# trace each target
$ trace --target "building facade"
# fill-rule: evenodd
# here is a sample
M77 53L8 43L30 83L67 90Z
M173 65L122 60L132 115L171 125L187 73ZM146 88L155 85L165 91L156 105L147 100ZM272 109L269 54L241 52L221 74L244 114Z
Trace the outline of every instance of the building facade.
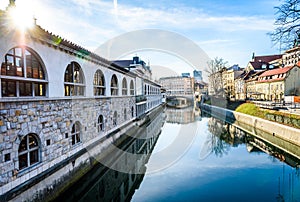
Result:
M193 96L194 94L194 78L188 77L183 77L177 76L179 77L164 77L159 79L159 82L164 89L166 89L166 92L167 96Z
M232 99L233 97L235 100L236 95L235 94L236 91L235 86L235 80L244 72L239 70L230 69L230 70L223 71L222 74L223 87L226 95L230 98Z
M292 66L297 64L299 60L300 56L300 46L296 46L286 51L285 52L283 55L282 59L283 61L283 65L286 66Z
M31 180L41 177L50 170L60 172L66 175L70 175L83 164L87 162L86 148L93 148L96 142L101 142L100 147L104 150L107 143L109 134L126 126L138 117L152 110L161 104L160 85L152 81L101 57L71 42L49 32L36 24L23 32L13 25L9 11L14 8L13 0L7 10L0 12L0 31L1 35L0 50L1 65L0 88L0 196L8 197L16 187L21 187ZM60 178L52 180L59 182ZM44 186L53 186L48 184Z

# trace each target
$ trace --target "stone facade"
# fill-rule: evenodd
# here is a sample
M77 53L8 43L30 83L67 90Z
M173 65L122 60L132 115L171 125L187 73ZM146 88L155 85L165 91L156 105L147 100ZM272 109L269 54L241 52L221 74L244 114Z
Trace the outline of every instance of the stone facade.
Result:
M126 110L126 116L123 109L135 109L135 97L128 96L123 98L83 99L42 100L33 102L28 102L24 101L11 103L12 102L1 103L0 118L1 116L0 151L0 161L1 165L0 176L0 185L2 186L29 172L33 169L37 170L44 165L65 155L69 156L79 149L84 147L88 142L95 139L99 136L103 137L110 131L135 118L132 114L131 110ZM18 150L20 142L24 136L32 133L36 134L40 145L39 154L39 162L31 169L19 170ZM71 132L72 126L76 121L80 121L80 132L81 140L79 144L72 145ZM99 115L103 115L104 119L104 131L97 132L97 122ZM113 126L113 115L116 110L117 114L117 126Z
M51 33L36 24L24 33L12 25L8 10L14 9L14 6L9 6L6 11L0 11L0 33L7 33L0 37L0 55L1 61L0 84L0 201L3 195L26 184L34 178L38 178L48 172L57 172L52 169L60 169L58 165L63 166L65 170L75 169L77 162L84 162L89 160L89 156L81 153L102 139L109 139L111 134L117 131L137 118L137 115L143 115L161 104L160 85L119 66L69 41ZM139 95L145 97L142 109L138 112L136 99ZM105 148L106 144L113 141L101 141L101 148ZM145 86L153 91L143 92ZM72 163L66 162L69 158ZM66 174L62 170L61 175Z
M161 107L150 113L149 117L152 122L141 127L135 124L130 124L123 130L113 134L108 138L103 138L92 148L88 150L81 156L71 161L65 166L45 179L37 183L14 198L17 201L46 201L51 200L62 201L69 200L73 201L79 199L84 201L88 200L89 195L98 196L102 200L106 201L120 197L123 202L132 192L128 190L136 188L138 178L137 177L144 174L146 170L145 164L146 164L153 148L159 136L164 119ZM75 194L71 188L63 193L68 187L74 183L78 188ZM114 164L108 169L103 166L111 163ZM90 181L95 181L95 186L90 187ZM99 160L106 157L109 152L109 158L106 160ZM76 181L86 175L82 181ZM97 168L88 174L93 167ZM126 179L130 176L130 180ZM118 147L113 146L118 144ZM100 166L99 162L103 163ZM97 194L102 193L101 196ZM122 152L120 154L120 148Z

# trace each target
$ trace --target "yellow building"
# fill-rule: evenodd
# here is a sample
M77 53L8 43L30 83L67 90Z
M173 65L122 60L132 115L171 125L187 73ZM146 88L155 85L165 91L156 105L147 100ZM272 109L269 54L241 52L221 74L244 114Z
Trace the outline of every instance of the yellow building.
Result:
M236 97L235 92L235 79L243 73L243 71L236 71L232 69L231 70L223 71L222 74L223 87L226 95L231 98L235 98Z
M300 82L299 80L300 76L300 70L298 65L294 65L296 66L289 66L282 68L275 69L266 71L259 76L257 81L256 84L256 91L260 93L260 99L274 101L280 101L285 97L283 96L295 95L299 94L299 90Z

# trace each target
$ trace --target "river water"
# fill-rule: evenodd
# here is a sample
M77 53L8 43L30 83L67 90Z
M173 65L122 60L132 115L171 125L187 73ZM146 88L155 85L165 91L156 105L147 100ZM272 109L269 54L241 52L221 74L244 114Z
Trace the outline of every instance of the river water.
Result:
M131 162L126 156L126 165L123 165L125 161L121 159L115 160L121 164L115 169L96 167L75 186L65 193L60 200L97 201L177 201L278 201L300 201L300 178L299 167L300 161L296 154L283 148L279 148L270 143L229 125L215 118L201 116L198 109L189 108L181 110L167 109L160 114L146 126L145 130L151 140L143 145L139 137L122 150L127 151L129 147L132 153L141 153L145 156ZM127 171L119 169L129 164L135 166ZM150 137L149 131L154 131Z

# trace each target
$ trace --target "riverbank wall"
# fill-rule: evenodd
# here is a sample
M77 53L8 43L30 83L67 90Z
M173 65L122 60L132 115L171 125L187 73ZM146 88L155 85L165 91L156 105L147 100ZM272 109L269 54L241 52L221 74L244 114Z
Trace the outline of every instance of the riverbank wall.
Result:
M257 135L257 131L263 131L277 137L289 142L297 145L300 146L300 129L298 129L274 122L270 121L257 117L252 116L245 114L222 108L205 104L201 104L200 107L202 111L206 112L231 124L245 124L251 127L251 131L248 132L250 132Z

